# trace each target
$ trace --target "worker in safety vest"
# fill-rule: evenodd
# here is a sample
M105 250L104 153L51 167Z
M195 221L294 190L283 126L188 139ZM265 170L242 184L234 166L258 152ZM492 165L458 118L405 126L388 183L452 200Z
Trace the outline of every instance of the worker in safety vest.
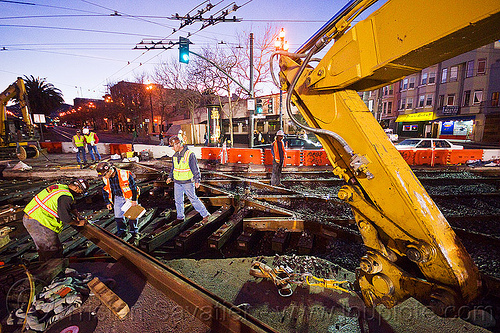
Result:
M138 204L139 191L133 175L130 171L119 169L107 162L100 162L95 169L104 182L103 193L104 200L109 210L113 209L116 223L117 223L117 231L116 236L123 238L126 234L126 219L124 216L125 211L121 208L129 201L132 207ZM137 220L129 219L128 224L131 235L134 242L139 239Z
M271 150L273 158L273 165L271 179L271 185L277 186L282 184L280 178L281 178L282 168L286 159L286 150L283 142L284 134L283 130L279 130L276 134L275 140L272 144L272 150Z
M80 168L83 168L83 165L84 164L88 164L87 163L85 148L85 138L82 134L80 129L76 129L76 134L72 139L73 144L77 150L76 153L77 162L80 166ZM83 163L82 165L82 159L83 157Z
M89 153L91 157L93 163L99 162L101 159L101 157L97 149L97 148L96 144L100 141L96 133L92 132L89 128L83 128L83 133L87 147Z
M69 185L59 184L55 184L48 187L37 194L28 204L24 209L23 224L32 238L36 246L39 256L40 261L45 261L52 258L62 258L63 250L58 234L62 231L64 224L83 226L87 221L80 216L78 212L74 207L74 196L77 194L83 194L89 189L89 185L87 181L82 179L72 181Z
M198 166L195 154L186 147L176 135L169 138L169 143L173 148L175 152L173 156L173 167L166 182L169 183L174 182L174 195L177 214L177 223L184 221L184 194L186 194L193 207L202 217L202 223L207 223L210 215L205 206L197 196L195 192L195 188L199 188L201 179L201 175Z

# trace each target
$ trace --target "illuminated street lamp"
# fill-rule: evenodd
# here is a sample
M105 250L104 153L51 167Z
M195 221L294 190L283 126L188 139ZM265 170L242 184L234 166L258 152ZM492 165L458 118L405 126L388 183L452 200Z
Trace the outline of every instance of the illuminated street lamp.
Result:
M152 92L153 88L154 88L152 83L148 83L147 87L146 85L146 90L150 91L149 92L150 103L151 115L151 121L150 119L151 127L151 135L154 131L154 123L153 118L154 118L153 114L152 97Z
M287 41L285 41L285 33L284 28L281 28L281 30L278 37L275 42L275 47L277 51L288 51L289 47L289 45ZM279 114L280 130L283 130L283 125L282 104L282 91L280 86L280 95L279 110Z

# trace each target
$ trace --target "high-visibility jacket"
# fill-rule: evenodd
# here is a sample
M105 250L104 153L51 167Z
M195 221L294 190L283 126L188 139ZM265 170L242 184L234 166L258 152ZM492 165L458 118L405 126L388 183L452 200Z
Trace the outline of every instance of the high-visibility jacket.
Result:
M184 181L189 180L193 178L193 174L190 168L189 163L189 159L190 157L193 152L189 150L186 150L183 157L179 160L178 158L174 156L173 159L173 164L174 168L173 172L173 176L175 180Z
M82 147L84 146L84 142L85 138L83 135L77 136L79 135L76 135L73 137L76 147Z
M130 188L129 179L131 172L127 170L117 169L115 169L117 173L119 182L119 185L122 191L123 195L124 198L127 199L131 200L133 195L132 191ZM109 196L109 202L113 202L112 198L113 196L110 185L110 180L104 177L102 178L105 184L104 189L108 194Z
M84 135L85 141L89 144L93 145L97 143L98 139L96 138L96 134L94 132L90 132L88 135Z
M277 163L280 163L286 160L286 150L283 141L281 141L275 140L272 145L272 152L274 159ZM278 144L279 145L281 145L283 149L283 161L280 161L279 148Z
M41 224L59 234L63 228L63 224L59 219L58 212L58 200L60 196L67 195L74 199L67 185L56 184L48 187L37 194L28 204L23 211L32 219L35 219Z

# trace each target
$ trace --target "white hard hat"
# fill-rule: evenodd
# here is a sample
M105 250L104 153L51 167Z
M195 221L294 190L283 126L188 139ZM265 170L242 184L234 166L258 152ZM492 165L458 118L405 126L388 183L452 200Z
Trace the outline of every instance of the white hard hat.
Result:
M283 130L279 130L276 134L278 136L285 136L285 134Z
M182 134L182 130L178 130L180 131L177 133Z

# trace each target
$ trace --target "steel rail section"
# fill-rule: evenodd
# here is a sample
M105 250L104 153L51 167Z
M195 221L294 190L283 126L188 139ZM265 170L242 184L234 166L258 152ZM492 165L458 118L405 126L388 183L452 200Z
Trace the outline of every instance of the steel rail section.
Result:
M90 223L82 227L75 227L86 237L115 259L124 261L128 265L139 270L149 283L201 321L215 332L277 332L272 328L239 308L208 291L156 259L129 244L98 226Z

